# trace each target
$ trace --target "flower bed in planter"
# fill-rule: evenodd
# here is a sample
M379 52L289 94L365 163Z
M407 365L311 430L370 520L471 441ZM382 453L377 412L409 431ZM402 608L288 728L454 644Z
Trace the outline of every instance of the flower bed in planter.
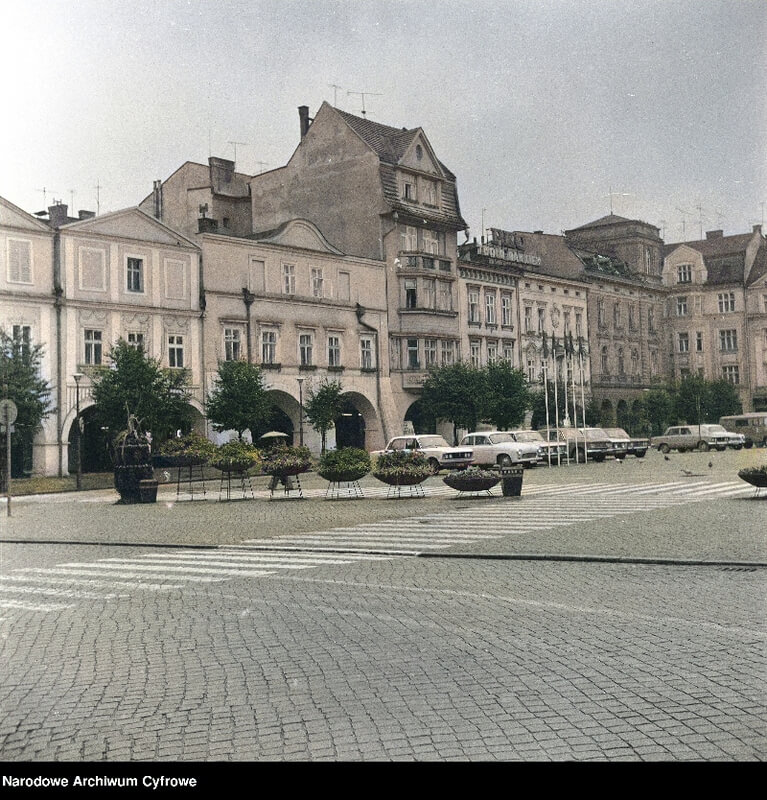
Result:
M262 453L262 472L266 474L281 478L297 475L309 471L312 465L311 453L307 447L297 446L288 446L279 444Z
M217 448L210 440L195 433L191 433L183 437L169 439L161 445L153 459L155 466L162 467L181 467L198 466L206 464L217 455Z
M411 486L419 484L431 476L433 472L426 458L422 454L411 451L397 451L390 453L385 453L378 457L372 472L373 476L379 480L391 486Z
M477 492L488 491L500 482L501 476L496 473L487 470L483 470L476 467L470 467L465 470L453 472L443 477L443 482L451 488L461 492Z
M210 460L210 464L215 468L224 473L244 473L258 465L259 457L259 452L253 445L237 440L233 440L221 446L216 450L215 454Z
M342 449L327 452L321 457L317 471L319 476L332 483L357 482L370 472L371 466L369 454L364 450L357 448L340 448Z
M767 488L767 465L762 467L743 469L738 472L738 477L752 485L759 488Z

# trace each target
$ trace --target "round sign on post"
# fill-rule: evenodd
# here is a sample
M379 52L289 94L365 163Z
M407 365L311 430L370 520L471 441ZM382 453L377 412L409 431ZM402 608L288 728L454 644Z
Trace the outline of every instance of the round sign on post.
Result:
M15 421L18 415L18 409L14 401L9 399L2 399L0 402L0 421L5 425L12 425Z

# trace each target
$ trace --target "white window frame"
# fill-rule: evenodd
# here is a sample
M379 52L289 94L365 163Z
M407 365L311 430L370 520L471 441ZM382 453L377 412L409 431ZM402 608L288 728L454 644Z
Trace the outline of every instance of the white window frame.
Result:
M314 335L310 332L299 333L298 341L299 353L299 365L305 367L310 366L314 366L313 354L314 344Z
M32 344L32 329L31 325L23 324L14 324L11 329L11 333L14 350L23 354L29 354Z
M277 363L277 331L269 329L261 331L261 360L263 364L272 364Z
M681 264L677 266L677 283L683 284L692 283L692 264Z
M145 257L132 254L126 254L125 259L125 283L124 285L126 293L133 294L140 294L142 295L146 293L146 284ZM138 276L139 289L131 288L131 278L137 274ZM132 265L131 262L136 262L138 266Z
M103 354L103 331L99 329L86 328L83 331L84 358L83 363L87 365L97 366L102 364Z
M455 342L451 340L441 340L441 345L440 362L442 366L449 366L455 363L456 354L455 353Z
M168 366L172 369L183 369L185 365L185 347L183 334L167 334L168 360Z
M718 307L720 313L731 313L735 311L735 292L718 293Z
M491 363L498 360L498 347L497 342L488 341L486 345L487 353L487 363Z
M512 295L506 294L502 294L501 299L501 324L505 327L510 327L513 325L512 306Z
M375 368L375 351L373 339L370 337L361 337L360 342L360 365L361 369L371 369Z
M283 294L288 295L296 295L296 283L295 264L289 263L282 263L282 284Z
M496 292L490 292L486 290L485 293L485 309L486 319L485 321L486 325L496 325Z
M468 322L476 324L481 322L479 308L479 295L480 297L479 289L471 288L468 292Z
M224 361L239 361L242 357L242 328L238 326L226 326L223 331L224 347Z
M324 298L324 280L323 269L320 267L313 267L311 270L311 280L312 296L316 298Z
M328 367L339 367L342 365L341 356L341 337L337 334L329 334L327 338L327 351Z
M132 348L137 349L140 347L146 352L146 334L142 331L127 331L125 342Z
M737 329L724 329L719 330L720 352L736 352L738 349L738 342Z
M687 296L676 296L676 316L679 317L688 316L688 307Z
M437 339L428 338L424 340L424 358L425 366L436 366L438 362L438 350Z
M722 365L722 378L734 385L740 385L739 365Z
M678 352L681 353L689 353L689 332L679 332L677 336Z
M420 369L419 351L418 338L409 338L405 340L406 350L406 361L407 369Z
M481 342L478 340L470 340L470 360L473 367L480 367L481 363Z

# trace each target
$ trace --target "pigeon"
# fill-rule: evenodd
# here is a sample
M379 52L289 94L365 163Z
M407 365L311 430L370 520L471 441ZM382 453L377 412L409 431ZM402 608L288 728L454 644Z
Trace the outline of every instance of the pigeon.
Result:
M713 462L709 461L708 465L709 469L712 469L713 467Z
M691 471L686 469L681 469L682 473L687 476L691 476L695 474Z
M664 459L665 461L669 461L670 459L668 455L664 455Z

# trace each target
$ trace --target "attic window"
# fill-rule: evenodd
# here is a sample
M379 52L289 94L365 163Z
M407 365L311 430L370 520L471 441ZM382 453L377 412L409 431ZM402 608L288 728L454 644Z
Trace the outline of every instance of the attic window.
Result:
M420 161L422 159L423 155L423 150L420 144L418 144L415 149L416 158Z
M407 200L415 201L416 198L415 193L415 184L407 182L403 182L403 198Z

